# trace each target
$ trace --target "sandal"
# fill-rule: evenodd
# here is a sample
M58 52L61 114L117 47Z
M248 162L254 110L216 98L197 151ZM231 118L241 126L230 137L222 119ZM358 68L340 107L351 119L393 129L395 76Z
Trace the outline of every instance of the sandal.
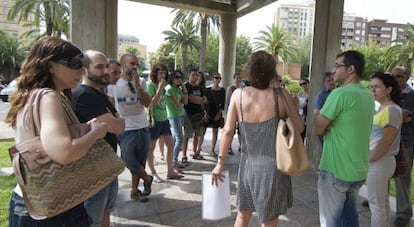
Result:
M153 174L152 173L153 181L153 182L158 183L162 183L163 181L158 175L157 173Z
M185 157L182 157L182 161L180 161L184 164L190 163L188 161L188 159L185 155Z
M153 180L154 182L154 177L150 175L147 176L150 178L146 183L144 180L144 191L142 193L143 196L147 196L151 194L151 187Z
M181 169L177 167L173 167L175 171L176 172L180 174L184 174L184 171Z
M193 159L200 160L205 160L205 159L202 155L198 154L194 154L193 157Z
M171 175L167 175L167 179L172 180L180 179L184 177L185 176L175 173Z

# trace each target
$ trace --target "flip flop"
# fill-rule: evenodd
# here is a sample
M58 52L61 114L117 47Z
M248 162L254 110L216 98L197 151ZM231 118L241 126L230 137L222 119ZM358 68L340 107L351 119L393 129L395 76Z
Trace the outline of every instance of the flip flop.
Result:
M178 174L175 174L171 175L167 175L167 179L171 180L175 180L183 178L185 176Z

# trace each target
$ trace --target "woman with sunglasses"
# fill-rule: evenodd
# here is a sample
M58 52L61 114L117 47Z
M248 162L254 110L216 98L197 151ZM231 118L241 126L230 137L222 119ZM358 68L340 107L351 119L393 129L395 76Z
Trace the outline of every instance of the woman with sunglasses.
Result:
M171 76L168 81L168 85L166 87L166 103L167 115L172 131L172 135L174 140L173 159L173 166L175 170L179 173L183 173L182 169L184 166L178 162L178 158L181 147L183 143L183 128L185 112L184 105L188 104L188 92L186 86L182 86L184 77L183 73L179 69L172 72Z
M402 111L400 107L401 97L401 91L395 78L391 75L387 73L378 72L371 75L371 90L375 99L380 105L378 109L374 114L373 123L370 139L370 146L368 175L366 180L367 186L369 207L371 212L371 226L379 227L384 226L384 227L391 226L391 219L389 199L389 181L393 174L396 166L396 162L394 156L398 154L400 147L400 141L402 122Z
M307 111L308 106L309 90L309 80L305 78L302 78L299 83L302 89L302 91L297 94L298 107L298 111L300 115L305 122L305 130L301 133L302 139L304 139L306 135L306 120L308 109Z
M218 134L218 128L224 126L219 124L224 123L222 111L224 110L225 102L225 94L226 92L224 88L220 86L221 79L221 75L217 72L212 74L213 82L213 86L206 89L206 94L208 102L205 106L206 118L207 120L204 125L206 128L211 127L213 131L212 145L211 150L211 154L213 157L217 157L215 150ZM205 135L206 130L204 130ZM223 120L222 122L219 121Z
M20 76L17 85L17 91L11 96L10 108L5 121L13 127L16 133L15 142L20 143L35 137L33 125L25 123L30 120L28 109L33 106L33 110L39 113L40 128L39 133L44 150L52 160L64 166L85 156L96 140L105 137L107 130L107 125L94 120L90 121L90 131L84 134L79 122L75 124L67 121L72 110L68 97L72 88L76 87L81 80L84 73L82 66L83 53L74 45L61 39L53 37L46 37L41 39L32 47L23 63ZM22 196L22 191L18 185L12 195L9 210L9 226L89 226L89 218L82 203L75 207L54 217L38 220L33 219L27 212ZM27 103L29 96L37 91L36 104ZM78 130L69 130L70 125Z

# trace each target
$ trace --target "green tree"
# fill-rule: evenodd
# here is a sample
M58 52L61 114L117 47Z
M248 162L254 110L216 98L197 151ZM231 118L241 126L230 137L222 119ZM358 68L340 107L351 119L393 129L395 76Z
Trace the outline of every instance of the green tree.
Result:
M205 13L197 12L182 10L173 10L173 12L176 12L176 15L172 22L173 27L178 25L187 20L195 20L196 24L196 30L200 32L201 41L200 50L200 62L199 66L201 71L205 72L206 58L207 36L210 31L210 29L215 28L220 28L220 19L218 16L206 14Z
M10 9L8 12L7 17L8 20L13 20L17 18L19 22L26 22L25 26L33 27L36 29L29 31L26 35L40 34L44 35L61 37L63 33L67 37L69 37L70 0L16 0L14 5ZM46 31L42 34L40 32L40 27L45 27Z
M235 71L237 72L241 72L243 71L248 60L253 50L253 49L250 43L250 38L249 38L245 36L240 36L236 37L236 62Z
M384 61L386 65L386 70L390 71L396 66L401 65L406 67L412 71L414 67L414 25L408 23L405 31L407 35L406 39L397 39L391 42L395 45L393 45L387 50L384 56Z
M356 50L360 52L364 55L365 59L365 66L364 71L362 76L363 80L369 80L371 75L375 72L380 71L385 71L385 65L383 61L383 57L386 51L386 48L382 47L381 47L373 40L368 40L368 44L364 45L353 44L349 49Z
M307 77L309 77L309 72L311 55L312 37L309 35L300 40L298 44L299 47L298 50L298 62L301 66L301 76L302 78Z
M20 69L21 64L23 61L27 52L28 48L24 46L22 42L17 39L10 36L4 33L0 33L0 73L3 73L4 79L8 82L12 80L17 77Z
M176 27L172 27L172 30L163 31L163 34L166 35L165 40L170 42L173 48L173 52L176 53L180 50L182 59L182 65L181 69L183 72L187 72L187 58L188 50L199 47L199 40L196 34L196 27L193 23L193 21L189 19L184 21Z
M126 52L134 55L138 57L138 56L142 55L141 54L138 49L134 47L129 46L126 48Z
M276 61L279 61L279 57L284 62L292 61L293 62L297 62L297 50L292 39L289 34L280 27L273 24L270 26L266 26L266 30L259 31L260 36L255 38L254 41L255 49L268 51L270 53L276 58Z

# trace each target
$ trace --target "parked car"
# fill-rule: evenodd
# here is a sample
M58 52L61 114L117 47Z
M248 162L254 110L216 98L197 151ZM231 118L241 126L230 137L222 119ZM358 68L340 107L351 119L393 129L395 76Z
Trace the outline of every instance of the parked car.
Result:
M17 90L17 81L16 79L12 81L5 87L6 88L1 89L0 94L0 99L4 102L8 102L9 98L9 96Z

